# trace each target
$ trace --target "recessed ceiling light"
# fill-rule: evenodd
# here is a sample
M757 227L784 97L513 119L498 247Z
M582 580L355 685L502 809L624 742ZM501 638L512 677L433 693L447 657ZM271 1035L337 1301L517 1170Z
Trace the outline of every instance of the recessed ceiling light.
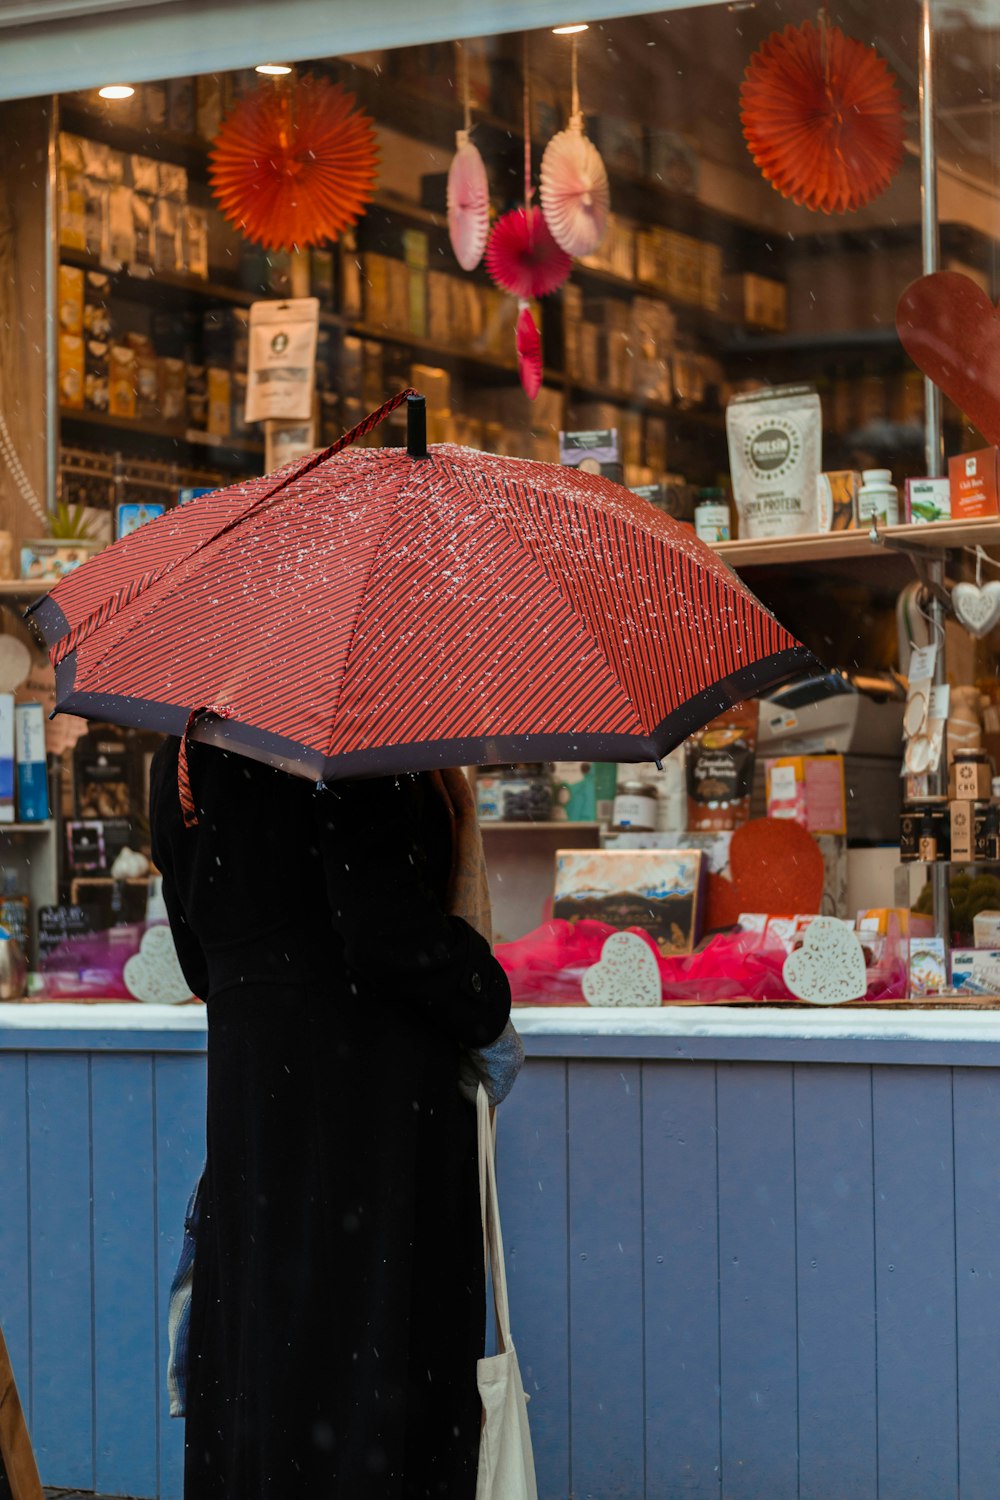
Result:
M256 66L255 70L257 73L269 76L284 76L289 75L292 71L291 66L274 63L265 63Z
M554 35L573 35L581 33L589 29L588 23L578 23L551 28Z
M100 88L99 93L100 97L111 100L122 100L132 97L136 91L133 86L122 84L111 84Z

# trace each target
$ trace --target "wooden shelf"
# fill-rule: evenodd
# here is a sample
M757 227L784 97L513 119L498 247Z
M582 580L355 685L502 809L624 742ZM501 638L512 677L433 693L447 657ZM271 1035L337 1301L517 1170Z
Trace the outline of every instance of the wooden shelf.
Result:
M265 451L263 443L240 437L225 437L162 422L154 418L126 418L84 409L60 407L60 421L80 427L120 433L134 438L167 441L179 446L209 449L216 455L233 455L263 457Z
M482 832L492 831L513 832L547 832L545 833L587 831L598 832L602 826L599 822L577 821L503 821L483 820L479 825Z
M51 818L41 821L10 823L0 823L0 836L7 834L49 834L55 830L55 822Z
M715 544L713 550L734 569L756 566L786 565L841 559L888 557L894 553L893 543L903 543L907 548L931 553L965 547L1000 545L1000 517L960 521L945 521L924 525L904 525L887 528L882 532L889 546L871 542L868 530L858 530L754 540L740 540Z
M181 301L188 301L194 297L246 307L268 295L265 291L253 292L230 284L204 279L186 272L159 270L141 265L115 265L104 262L97 256L73 248L61 247L59 260L64 264L109 275L113 281L115 294L130 300L162 302L165 295Z
M57 580L53 579L22 579L18 580L0 580L0 601L7 600L17 601L22 599L30 602L35 598L47 593L54 585Z

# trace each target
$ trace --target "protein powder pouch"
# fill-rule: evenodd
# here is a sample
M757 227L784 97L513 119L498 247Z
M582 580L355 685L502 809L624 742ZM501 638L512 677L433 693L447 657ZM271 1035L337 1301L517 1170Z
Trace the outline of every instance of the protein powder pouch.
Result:
M822 416L819 396L812 386L801 385L775 387L735 397L727 407L726 424L734 498L740 518L740 538L766 538L818 532L817 488L822 466Z
M733 830L749 818L753 782L759 711L759 701L753 700L733 706L717 717L686 742L686 760L689 830L703 832Z

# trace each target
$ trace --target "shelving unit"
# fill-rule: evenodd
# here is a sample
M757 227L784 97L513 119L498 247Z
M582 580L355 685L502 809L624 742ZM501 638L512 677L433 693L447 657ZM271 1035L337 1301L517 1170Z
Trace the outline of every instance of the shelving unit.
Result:
M931 554L966 547L1000 545L1000 518L991 520L944 521L923 525L903 525L885 528L880 533L885 543L873 542L867 529L765 539L739 540L712 545L721 559L736 570L748 567L794 565L806 562L826 562L831 560L885 558L889 548L902 546L907 550Z

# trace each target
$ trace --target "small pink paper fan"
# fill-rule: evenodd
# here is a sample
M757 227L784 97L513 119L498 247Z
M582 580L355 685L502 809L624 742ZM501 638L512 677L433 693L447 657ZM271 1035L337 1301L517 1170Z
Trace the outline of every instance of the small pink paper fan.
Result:
M598 247L607 229L610 201L608 177L602 158L584 132L582 115L572 116L568 128L550 139L541 162L540 197L546 223L556 243L568 254L575 257L591 254Z
M542 383L542 349L540 335L528 304L522 301L516 327L516 347L520 382L529 399L535 401Z
M449 169L447 189L447 204L449 236L458 264L466 271L474 270L482 258L489 232L489 188L485 166L477 147L469 140L467 131L459 130L456 137L457 150Z
M489 236L485 256L487 269L494 282L503 289L525 299L547 295L557 289L568 277L572 268L571 258L555 243L539 208L529 206L512 210L496 221Z

